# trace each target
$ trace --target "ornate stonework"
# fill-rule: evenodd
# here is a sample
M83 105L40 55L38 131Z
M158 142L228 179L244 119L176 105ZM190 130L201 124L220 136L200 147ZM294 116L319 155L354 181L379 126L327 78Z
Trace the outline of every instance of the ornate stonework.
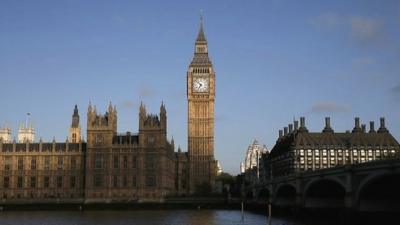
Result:
M214 158L214 123L215 73L211 61L208 56L208 46L206 38L204 34L203 26L203 22L201 21L198 35L195 44L195 51L194 56L187 73L187 87L188 109L188 150L190 165L190 193L196 192L197 187L204 185L213 185L216 174L216 162Z

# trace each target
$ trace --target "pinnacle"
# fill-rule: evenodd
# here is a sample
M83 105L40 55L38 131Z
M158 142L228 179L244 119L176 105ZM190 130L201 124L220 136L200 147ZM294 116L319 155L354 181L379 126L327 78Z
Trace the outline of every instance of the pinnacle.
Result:
M204 32L203 24L203 20L201 16L200 21L200 26L198 34L196 41L197 42L207 42Z

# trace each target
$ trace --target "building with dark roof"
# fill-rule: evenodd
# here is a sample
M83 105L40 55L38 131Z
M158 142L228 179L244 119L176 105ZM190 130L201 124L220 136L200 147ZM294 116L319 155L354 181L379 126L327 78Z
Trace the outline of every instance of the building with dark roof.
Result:
M372 120L368 131L365 125L361 125L359 117L355 118L355 124L352 131L340 132L335 132L331 126L329 117L325 118L325 126L321 132L309 132L305 124L305 117L300 117L300 127L298 127L298 121L279 131L279 137L268 158L270 166L270 173L273 177L282 176L302 171L315 170L350 164L354 164L383 159L384 158L397 156L400 152L400 147L398 142L390 133L386 127L384 118L380 118L380 127L376 131Z
M23 143L7 143L9 138L0 138L0 202L5 204L12 203L47 203L70 202L88 203L97 202L103 203L116 202L145 201L161 201L167 196L200 193L208 188L212 188L215 181L217 162L214 157L214 117L215 73L208 55L208 46L201 21L198 35L195 44L195 52L187 73L188 101L188 152L183 152L179 149L175 152L174 140L167 140L167 114L165 105L161 104L159 114L148 114L145 106L141 104L139 112L139 130L136 134L128 132L121 134L117 133L118 115L116 107L110 104L105 114L98 113L95 107L89 104L87 115L87 144L82 140L79 119L78 107L75 105L69 130L69 137L66 142L60 143L55 141L46 143L42 141L33 144L34 137Z

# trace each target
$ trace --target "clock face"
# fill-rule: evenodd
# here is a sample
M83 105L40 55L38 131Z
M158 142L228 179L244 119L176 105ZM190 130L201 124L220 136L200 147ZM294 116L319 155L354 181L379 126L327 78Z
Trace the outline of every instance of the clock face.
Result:
M196 92L207 92L208 90L209 85L208 84L208 80L209 82L208 78L194 78L193 81L193 91Z

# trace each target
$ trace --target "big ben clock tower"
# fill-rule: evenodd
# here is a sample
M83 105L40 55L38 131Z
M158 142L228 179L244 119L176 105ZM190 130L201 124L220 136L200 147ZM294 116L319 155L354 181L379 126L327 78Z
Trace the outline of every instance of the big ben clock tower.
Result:
M213 187L216 174L216 162L214 158L214 110L215 88L215 73L210 59L208 55L208 46L203 27L203 21L201 17L199 32L195 44L195 51L194 56L189 66L187 74L187 87L188 109L188 149L190 168L190 191L191 193L204 191L202 189L209 187Z

